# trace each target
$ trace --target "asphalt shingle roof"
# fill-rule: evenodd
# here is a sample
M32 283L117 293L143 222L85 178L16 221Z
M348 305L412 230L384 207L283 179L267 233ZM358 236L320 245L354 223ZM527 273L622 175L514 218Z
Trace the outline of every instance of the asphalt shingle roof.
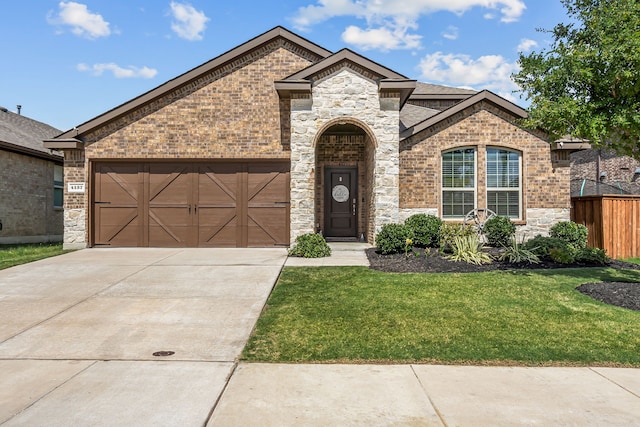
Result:
M51 151L43 147L43 140L52 138L62 133L60 130L46 124L12 112L0 107L0 142L12 144L16 146L38 151L46 154L51 155Z
M413 95L457 95L470 96L478 93L477 91L473 90L440 85L431 84L429 83L417 82L415 90L413 91Z
M419 123L441 112L440 110L423 107L407 103L403 107L400 113L400 132L402 132L418 123Z

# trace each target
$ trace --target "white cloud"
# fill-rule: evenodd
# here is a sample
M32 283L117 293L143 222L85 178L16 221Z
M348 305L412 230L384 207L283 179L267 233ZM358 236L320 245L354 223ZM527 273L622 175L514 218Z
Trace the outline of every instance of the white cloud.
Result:
M203 40L203 34L206 28L206 23L211 20L205 15L203 11L197 11L191 4L172 2L170 4L172 14L174 21L171 25L171 29L181 38L192 41Z
M105 72L111 72L115 78L139 78L150 79L156 76L158 71L155 69L149 68L145 66L141 68L133 66L129 66L126 68L121 67L114 63L107 63L95 64L91 66L82 63L77 65L77 70L83 72L88 72L95 76L100 76Z
M457 39L459 34L459 30L457 27L453 26L448 26L447 31L442 33L443 37L449 40L455 40Z
M332 18L342 16L353 16L366 19L369 25L390 19L398 23L402 21L414 21L418 19L420 15L425 15L440 11L447 11L457 14L462 14L472 8L481 7L494 11L500 12L502 22L512 22L517 21L527 7L522 0L406 0L402 1L394 0L317 0L316 4L299 8L296 14L292 19L295 28L305 30L314 25Z
M419 68L421 72L421 77L428 81L444 83L449 85L461 87L471 87L477 90L488 89L510 100L515 100L511 92L519 88L511 79L511 74L518 71L518 66L516 62L510 62L500 55L486 55L475 59L465 54L444 54L440 52L427 55L420 61Z
M48 19L49 23L53 25L63 25L70 26L73 34L91 39L102 37L108 37L111 33L110 24L104 20L100 14L93 13L89 11L86 5L74 2L59 2L59 13L54 16L53 12L49 12Z
M413 34L408 34L406 28L400 28L382 27L363 30L355 26L348 26L341 36L346 43L357 46L363 50L377 49L384 51L399 49L415 49L420 47L421 36Z
M538 44L536 41L529 39L522 39L517 47L517 51L525 53L531 51L533 48L538 46Z

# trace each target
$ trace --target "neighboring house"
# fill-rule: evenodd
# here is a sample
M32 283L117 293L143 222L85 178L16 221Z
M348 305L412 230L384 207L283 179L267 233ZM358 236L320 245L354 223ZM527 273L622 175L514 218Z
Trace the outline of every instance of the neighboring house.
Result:
M43 147L43 139L51 138L61 133L60 130L0 107L0 244L34 243L62 241L63 233L63 154Z
M592 149L571 153L571 197L607 194L640 194L640 161L627 156L621 156L610 150L603 150Z
M225 246L229 247L290 245L298 234L320 231L329 239L364 239L370 243L384 224L400 222L414 213L428 213L459 222L473 208L487 208L511 217L528 236L546 232L557 221L570 219L568 151L554 150L544 138L520 127L517 122L527 114L523 109L494 94L419 83L347 49L333 53L279 26L45 143L47 147L65 151L65 181L75 192L65 192L65 247L104 246Z

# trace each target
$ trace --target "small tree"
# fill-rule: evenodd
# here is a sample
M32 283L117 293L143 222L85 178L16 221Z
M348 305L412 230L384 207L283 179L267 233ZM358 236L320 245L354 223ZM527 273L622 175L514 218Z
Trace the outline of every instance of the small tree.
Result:
M588 140L595 146L606 146L621 154L630 155L640 160L640 30L640 3L636 0L561 0L573 22L569 24L559 24L552 30L540 30L551 35L552 43L548 50L519 56L521 70L512 76L531 101L529 118L524 122L528 127L544 129L554 139L567 135Z

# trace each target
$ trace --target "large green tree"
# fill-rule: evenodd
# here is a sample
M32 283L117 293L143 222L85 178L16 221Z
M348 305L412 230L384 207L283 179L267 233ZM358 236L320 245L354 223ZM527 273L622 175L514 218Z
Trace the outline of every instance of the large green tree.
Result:
M520 55L519 62L521 70L512 76L531 102L527 125L547 131L553 139L567 135L588 140L597 147L608 147L618 152L640 159L640 0L561 0L568 13L568 23L560 23L551 30L539 30L551 35L552 40L547 50Z

